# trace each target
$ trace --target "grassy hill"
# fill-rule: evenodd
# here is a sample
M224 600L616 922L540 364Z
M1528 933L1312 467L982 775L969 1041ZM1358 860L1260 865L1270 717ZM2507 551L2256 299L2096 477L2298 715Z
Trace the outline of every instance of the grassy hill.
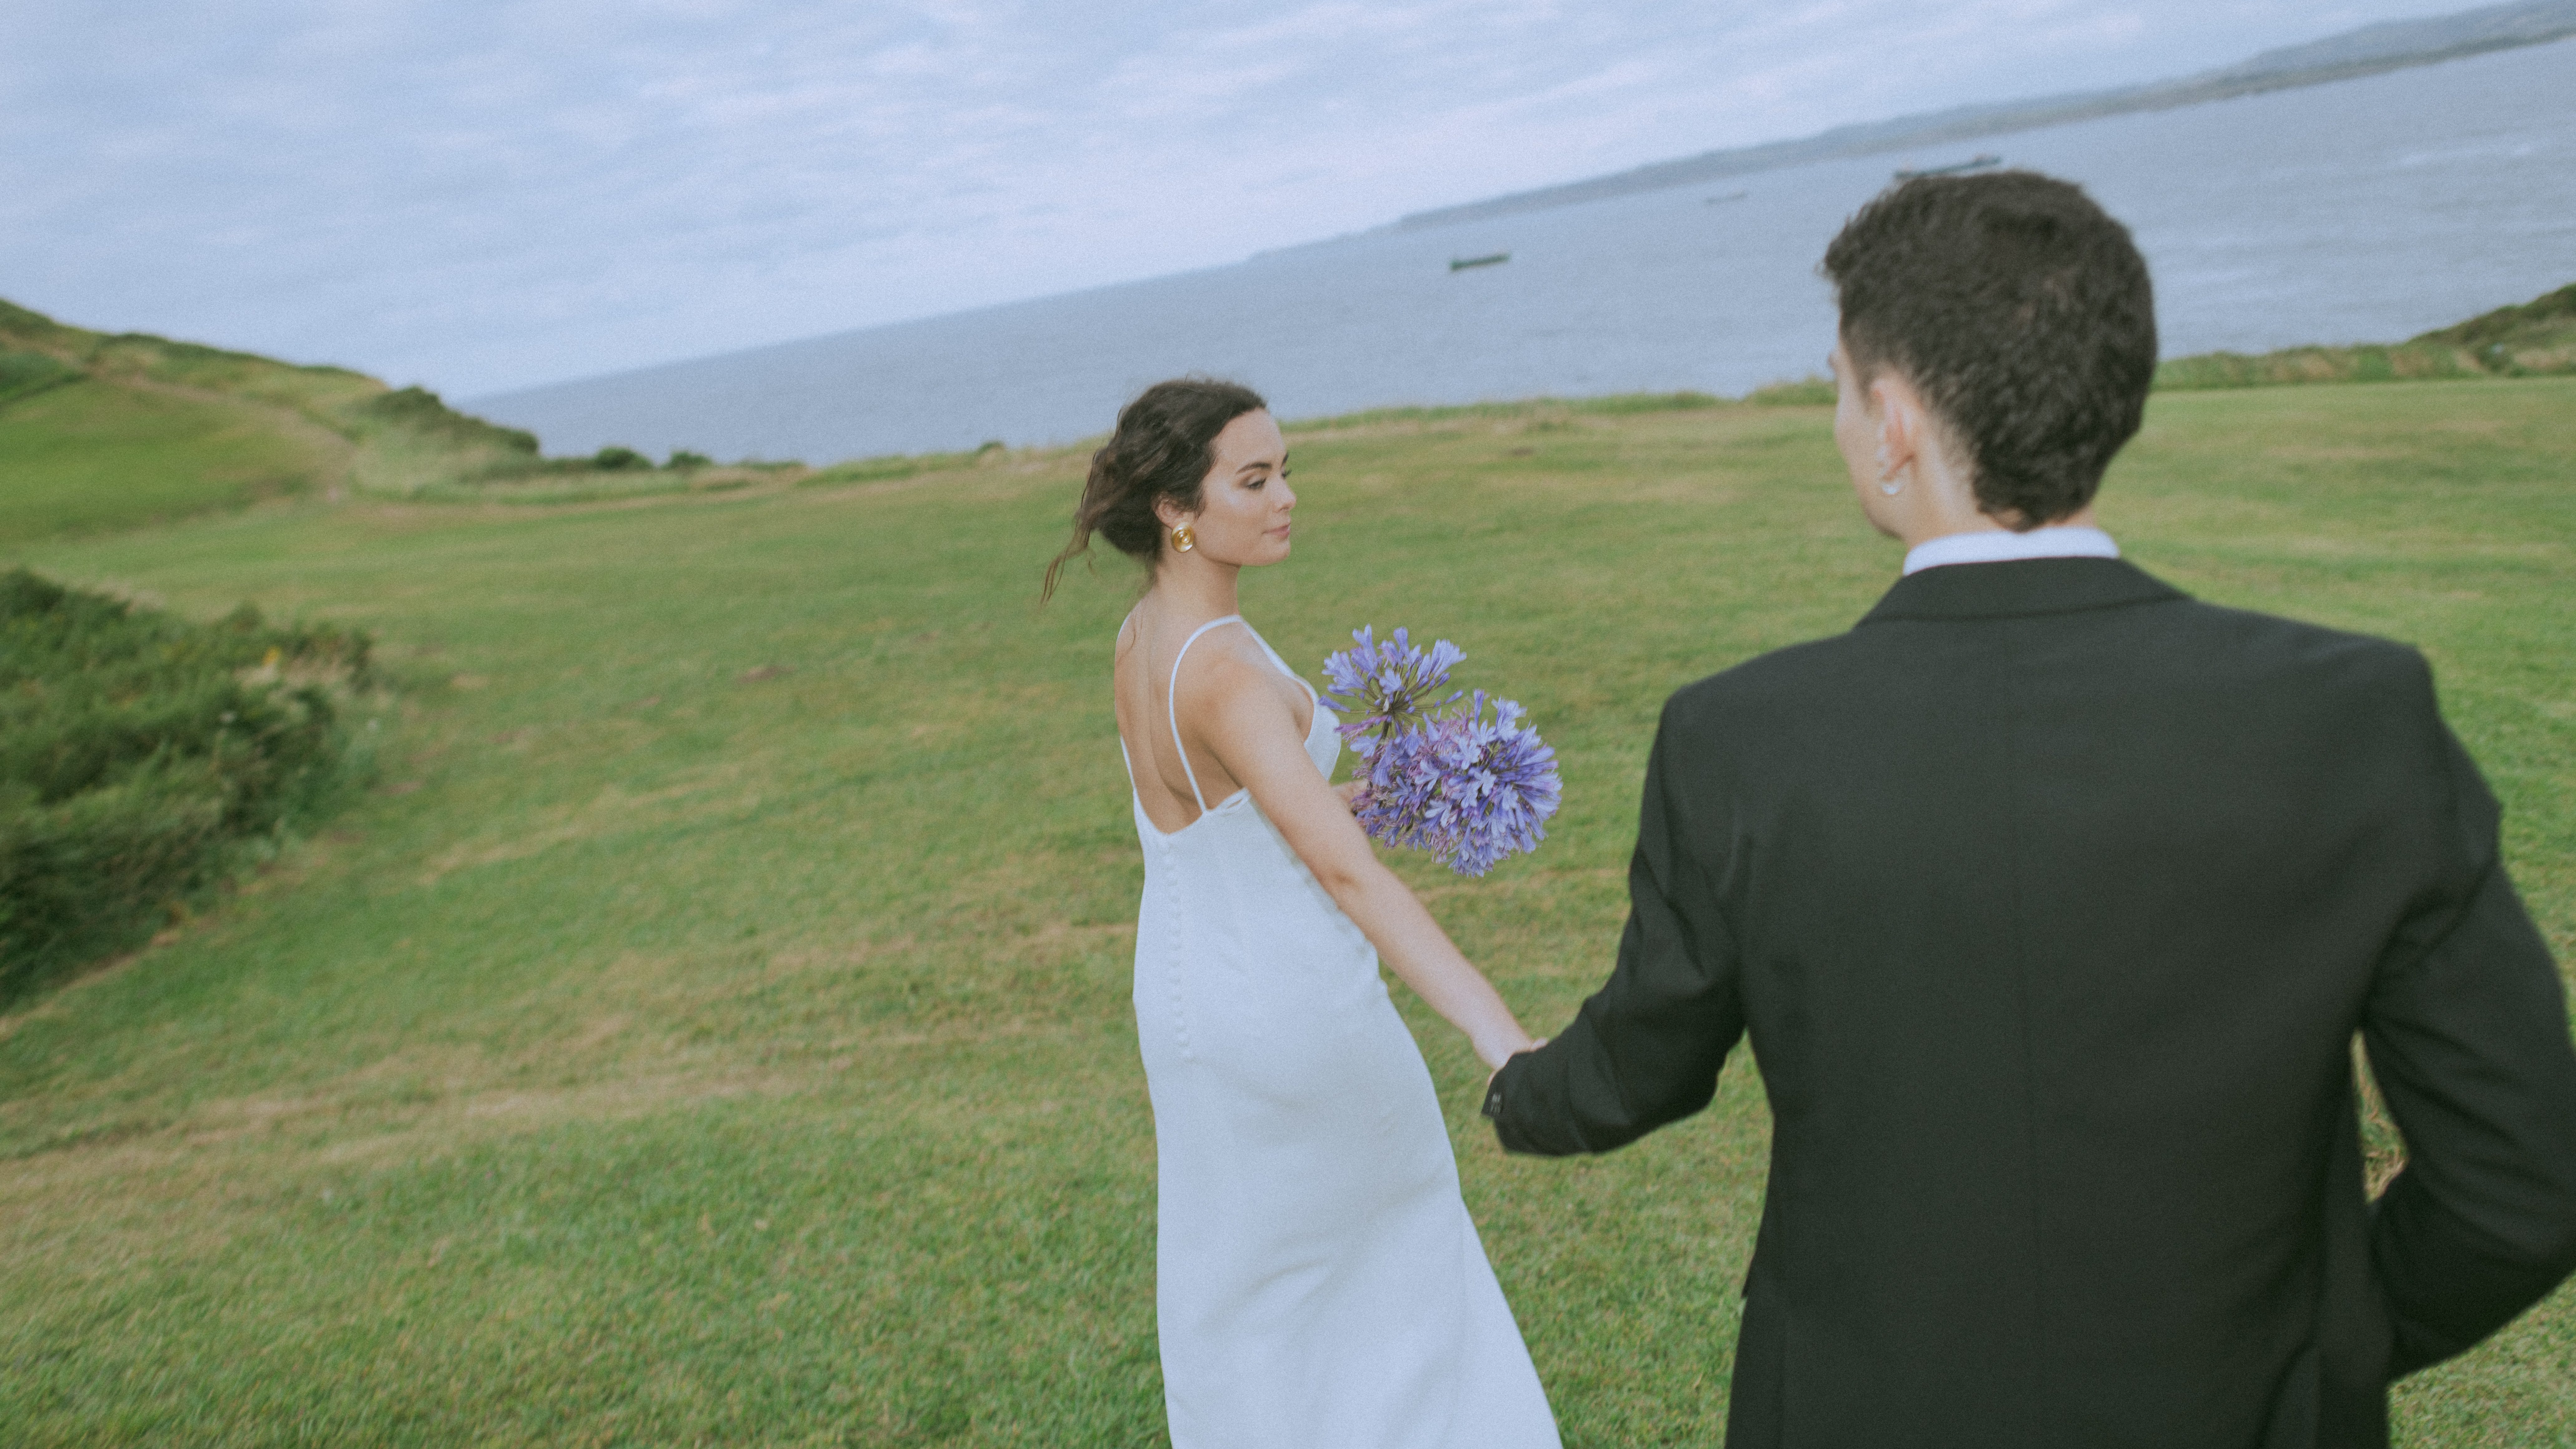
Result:
M305 366L143 334L97 334L0 300L0 546L58 534L112 530L287 497L377 496L560 499L720 486L747 476L744 469L663 469L621 449L575 459L543 459L535 436L456 412L422 388L397 389L346 368Z
M345 474L348 449L343 441L268 410L231 399L132 388L72 374L61 385L14 399L0 414L0 541L56 534L98 532L327 488Z
M379 749L383 790L166 942L0 1019L0 1443L672 1443L1066 1445L1161 1443L1152 1305L1153 1145L1128 996L1139 869L1104 682L1114 625L1132 594L1122 566L1032 604L1083 474L1078 448L881 462L728 492L500 509L375 495L12 546L54 578L148 593L203 618L239 604L366 629L405 690ZM1702 405L1647 408L1537 404L1300 424L1298 557L1247 581L1245 608L1291 661L1310 665L1363 622L1440 633L1529 707L1564 761L1566 803L1547 844L1477 883L1397 862L1537 1030L1554 1030L1609 967L1647 737L1667 691L1761 650L1846 628L1891 580L1898 554L1857 519L1823 407ZM2448 711L2506 803L2508 861L2563 962L2576 951L2576 378L2162 393L2105 489L2103 515L2137 561L2202 597L2412 640L2433 658ZM1404 997L1454 1124L1466 1192L1573 1446L1715 1443L1767 1142L1758 1079L1739 1057L1708 1112L1616 1155L1575 1164L1504 1160L1472 1110L1480 1076L1460 1042ZM2576 1440L2576 1292L2563 1292L2494 1342L2402 1387L2401 1444L2553 1447Z
M32 311L0 301L0 466L10 481L0 492L0 539L128 525L287 495L414 491L425 483L525 467L537 460L534 436L454 413L421 389L398 390L349 369L298 365L144 334L103 334L61 324Z
M2296 348L2255 355L2222 352L2168 360L2157 369L2159 391L2336 382L2368 382L2576 374L2576 283L2525 304L2508 306L2398 344Z

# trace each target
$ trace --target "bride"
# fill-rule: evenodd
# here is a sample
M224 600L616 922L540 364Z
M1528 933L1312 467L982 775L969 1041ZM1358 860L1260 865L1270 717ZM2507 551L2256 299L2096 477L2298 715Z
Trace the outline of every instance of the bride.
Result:
M1489 1070L1532 1044L1500 997L1374 852L1328 775L1340 748L1333 715L1237 612L1238 573L1288 557L1294 504L1283 437L1259 395L1231 383L1194 379L1158 383L1131 402L1093 461L1068 545L1047 571L1046 590L1095 532L1151 570L1150 585L1116 638L1114 705L1146 864L1133 997L1156 1130L1158 1166L1158 1325L1170 1434L1175 1449L1553 1449L1559 1442L1547 1402L1464 1205L1435 1086L1377 971L1381 960L1468 1038Z

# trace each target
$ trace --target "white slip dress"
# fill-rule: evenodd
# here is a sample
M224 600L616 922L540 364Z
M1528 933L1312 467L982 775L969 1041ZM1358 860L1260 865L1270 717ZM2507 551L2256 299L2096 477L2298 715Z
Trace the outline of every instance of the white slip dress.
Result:
M1201 815L1167 835L1132 801L1146 865L1135 960L1134 1003L1155 1124L1159 1180L1157 1309L1170 1436L1174 1449L1558 1449L1556 1425L1522 1339L1466 1211L1437 1090L1381 979L1376 952L1244 790L1210 807L1199 792L1168 694L1190 645L1212 628L1248 623L1227 615L1188 636L1167 683L1167 719ZM1340 751L1335 716L1318 701L1304 746L1327 778ZM1271 662L1297 677L1255 633Z

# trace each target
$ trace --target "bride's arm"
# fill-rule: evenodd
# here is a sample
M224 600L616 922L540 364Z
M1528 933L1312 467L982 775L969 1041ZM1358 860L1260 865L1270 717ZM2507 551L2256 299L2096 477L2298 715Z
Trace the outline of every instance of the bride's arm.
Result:
M1308 755L1291 710L1254 666L1236 658L1211 659L1201 691L1184 690L1185 712L1194 716L1211 751L1253 798L1339 907L1357 924L1392 971L1469 1039L1489 1070L1533 1045L1488 980L1462 955L1411 891L1379 860L1341 793L1324 781Z

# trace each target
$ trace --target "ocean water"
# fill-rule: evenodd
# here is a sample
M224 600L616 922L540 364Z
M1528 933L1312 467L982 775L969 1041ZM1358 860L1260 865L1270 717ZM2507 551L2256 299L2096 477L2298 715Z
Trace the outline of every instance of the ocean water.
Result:
M1237 265L470 400L473 411L536 431L553 454L608 445L814 462L893 453L1065 441L1107 431L1120 404L1150 381L1194 371L1232 377L1262 390L1284 418L1383 406L1688 389L1728 395L1822 371L1834 321L1830 293L1813 269L1829 237L1901 167L1947 164L1982 152L2079 182L2132 229L2154 272L2165 355L2403 338L2576 281L2576 40L2359 79L2161 112L2112 117L1907 153L1823 163L1493 220L1357 235L1262 255ZM1499 252L1509 263L1452 273L1450 260Z

